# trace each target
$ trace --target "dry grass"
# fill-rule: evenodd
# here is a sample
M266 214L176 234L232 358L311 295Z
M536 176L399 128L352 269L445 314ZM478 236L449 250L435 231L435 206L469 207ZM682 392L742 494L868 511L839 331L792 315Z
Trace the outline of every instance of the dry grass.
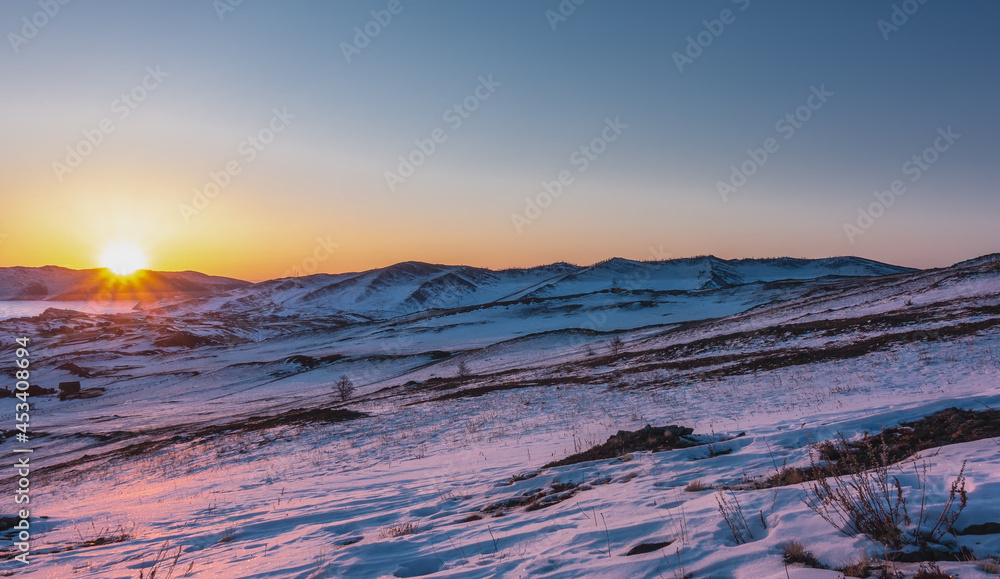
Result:
M1000 574L1000 558L990 557L989 558L978 561L976 567L985 573L992 574Z
M914 577L914 579L952 579L951 575L943 571L934 563L922 563Z
M233 541L236 537L236 530L233 526L225 530L223 534L218 541L218 543L228 543Z
M194 561L190 563L182 575L175 576L174 574L178 569L179 560L182 553L182 547L172 549L167 541L165 542L157 553L151 565L148 569L142 567L139 571L138 579L172 579L175 577L179 577L183 578L190 577L194 567Z
M416 533L418 529L417 523L397 523L387 526L380 531L378 538L381 540L389 538L394 538L408 535Z
M872 569L871 560L863 549L859 559L853 559L847 563L844 567L839 568L838 571L842 572L845 576L864 579L870 576Z
M780 470L758 485L761 488L766 488L796 485L813 480L812 473L808 473L800 468L787 467Z
M781 550L784 563L788 564L801 563L813 568L825 568L810 551L806 550L805 546L801 543L794 540L778 544Z
M686 486L684 490L687 492L699 492L707 490L711 490L713 487L700 479L696 479L689 482Z
M134 522L131 527L126 529L123 525L119 524L116 529L105 527L99 530L93 522L91 522L92 537L88 538L83 536L79 528L75 529L81 541L68 549L73 549L112 544L124 542L133 538Z

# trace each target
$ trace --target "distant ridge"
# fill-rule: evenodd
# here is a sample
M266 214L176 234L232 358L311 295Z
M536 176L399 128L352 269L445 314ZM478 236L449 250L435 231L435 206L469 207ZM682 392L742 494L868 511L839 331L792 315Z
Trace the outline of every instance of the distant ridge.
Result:
M385 318L423 311L459 308L519 300L547 299L612 291L679 292L710 291L750 284L789 280L829 279L879 276L907 273L915 270L855 257L840 257L820 259L777 258L725 260L712 255L659 261L637 261L615 257L586 267L560 263L521 269L494 270L467 266L452 266L411 261L362 272L335 274L318 274L295 278L285 278L238 286L226 292L216 292L197 300L182 300L159 304L170 311L202 311L265 313L280 315L354 315L366 318Z
M264 298L270 303L291 301L321 305L327 300L357 304L373 302L377 309L419 310L435 303L465 303L461 296L492 296L489 302L506 296L555 295L577 284L577 290L634 289L706 290L781 279L806 279L826 276L861 277L911 272L916 270L852 256L813 259L791 258L750 258L727 260L710 255L657 261L639 261L615 257L585 267L562 262L526 268L487 269L468 266L453 266L409 261L367 271L338 274L317 274L296 278L283 278L256 283L190 271L177 272L141 271L135 276L119 277L104 269L74 270L57 266L0 268L0 300L50 300L57 301L106 300L170 301L221 296L233 291L245 303ZM1000 253L968 261L1000 259Z
M249 282L190 271L180 272L161 272L142 270L130 276L118 276L105 269L74 270L56 266L34 267L14 267L0 268L0 300L11 301L37 300L70 301L154 300L204 297L251 285Z

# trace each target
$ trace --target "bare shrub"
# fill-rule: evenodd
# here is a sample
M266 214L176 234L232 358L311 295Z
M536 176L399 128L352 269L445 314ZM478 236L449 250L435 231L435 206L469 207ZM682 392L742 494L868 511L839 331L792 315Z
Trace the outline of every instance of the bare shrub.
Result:
M670 523L675 528L676 540L675 542L680 544L675 547L674 558L673 562L664 550L660 550L672 575L673 579L687 579L691 576L686 569L685 553L689 545L689 541L690 537L688 532L686 514L681 506L679 519L674 517L669 510L667 512L670 517Z
M825 443L822 449L823 454L839 458L836 463L825 467L830 476L816 480L808 491L805 502L816 513L848 536L853 537L863 534L875 541L897 550L906 543L924 545L928 542L939 542L952 528L967 504L967 498L964 462L956 479L951 483L949 495L941 512L929 530L922 531L921 526L928 517L926 513L926 470L918 476L923 492L916 527L908 534L904 530L911 522L901 484L897 477L890 475L891 460L884 440L867 436L860 445L864 452L861 459L857 452L853 452L842 434L839 440ZM817 472L812 448L810 449L811 471ZM873 445L872 440L880 440L879 446Z
M915 533L919 541L926 542L926 541L939 542L951 529L967 505L966 479L964 473L967 461L963 461L959 474L950 484L949 495L937 519L929 531L924 532L919 529L926 518L925 514L926 494L926 464L923 473L919 477L921 481L922 495L919 518L917 524L917 529Z
M730 491L730 499L727 499L722 489L717 492L716 498L719 510L729 527L736 544L744 544L754 538L742 511L742 508L734 492Z
M458 377L467 377L472 373L466 362L463 360L459 362L457 369L457 373Z
M875 466L871 471L867 471L851 452L847 452L848 444L842 434L832 450L843 450L833 477L819 479L811 485L805 500L808 507L846 535L852 537L863 534L876 541L897 549L903 545L903 533L902 526L911 524L899 479L889 474L890 465L884 443L879 453L866 439L868 457ZM813 470L816 469L812 447L809 452ZM836 486L829 483L832 478Z
M339 380L335 384L335 389L342 401L345 402L349 400L353 395L356 389L350 378L346 375L342 375Z
M613 356L617 356L623 351L624 347L624 343L622 339L618 336L614 336L609 342L608 346L610 351Z

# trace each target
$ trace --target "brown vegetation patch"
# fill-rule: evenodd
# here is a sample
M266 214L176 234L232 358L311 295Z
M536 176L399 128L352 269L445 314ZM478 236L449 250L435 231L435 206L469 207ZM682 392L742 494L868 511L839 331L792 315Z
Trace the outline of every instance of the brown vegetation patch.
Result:
M790 468L782 470L758 485L763 488L797 484L843 473L843 465L851 464L866 470L879 466L878 462L884 459L890 464L897 463L925 449L991 438L1000 437L1000 411L991 409L982 411L964 410L952 407L935 413L916 421L903 423L899 426L886 429L875 435L867 435L858 441L825 441L817 445L818 458L826 463L804 468Z
M986 523L970 525L960 531L956 531L956 535L985 535L1000 534L1000 523L992 522L988 522Z
M325 423L334 423L366 417L366 413L340 408L314 408L312 409L295 409L269 416L256 416L230 422L222 425L205 427L195 432L195 436L201 437L230 432L251 432L284 426L295 425Z
M497 517L502 516L511 510L524 506L526 511L534 511L549 507L569 499L580 491L587 490L592 487L582 487L577 483L568 482L564 483L555 481L547 488L537 488L526 491L519 495L509 499L490 504L483 508L481 512Z
M699 443L685 438L694 433L692 428L675 425L663 427L655 427L648 425L639 431L620 431L615 435L611 436L605 443L557 461L546 464L543 468L562 466L597 460L620 457L636 451L651 451L655 452L695 446Z
M162 348L169 347L179 347L191 349L206 346L212 346L221 344L217 340L183 331L173 331L168 333L154 342L154 346Z

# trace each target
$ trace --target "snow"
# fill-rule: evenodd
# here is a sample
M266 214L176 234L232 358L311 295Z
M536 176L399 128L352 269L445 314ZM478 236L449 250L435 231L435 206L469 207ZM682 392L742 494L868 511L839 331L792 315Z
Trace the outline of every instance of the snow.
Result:
M3 561L21 577L135 578L163 551L179 554L175 576L243 578L286 577L681 577L841 577L842 573L782 564L779 544L797 539L831 570L862 554L880 558L884 548L865 537L846 537L804 504L808 484L756 490L744 481L766 478L782 465L807 466L809 442L873 432L953 406L977 410L1000 407L1000 272L989 257L940 270L909 272L861 260L737 262L703 258L651 264L614 260L586 268L568 266L496 272L407 263L390 271L265 282L213 297L130 313L45 316L8 320L0 337L6 347L14 336L29 335L37 383L48 387L69 379L108 389L103 397L81 400L34 399L32 505L33 551L31 565ZM927 467L928 509L935 517L964 461L969 503L955 527L1000 521L1000 439L987 439L930 449L893 467L912 506L920 501L914 466ZM703 446L548 468L543 465L645 425L686 425L731 453L710 457ZM296 409L343 406L369 415L352 421L240 430L238 424ZM517 506L498 518L480 510L557 482L589 486L564 501L535 511ZM477 288L454 305L409 311L418 288L448 274L461 277ZM745 513L752 539L737 545L718 508L720 486L730 486ZM1000 554L1000 535L962 535L950 539L982 558ZM155 345L158 340L180 330L216 341L193 348ZM343 405L330 388L345 373L360 387L355 399ZM990 577L968 562L944 562L940 568L964 578ZM121 528L129 532L121 543L81 546ZM626 557L631 547L648 542L671 542L661 550ZM626 342L622 356L610 356L607 340L616 334ZM349 291L312 293L360 277ZM642 282L622 283L640 268L652 268ZM694 479L717 488L695 492L684 490ZM896 568L911 578L918 564L898 563ZM14 400L0 399L0 413L11 416ZM465 361L472 375L458 379L458 361ZM83 368L90 377L76 377L65 363Z
M120 277L106 269L73 270L55 266L47 266L38 268L16 267L0 268L0 300L32 300L112 302L117 300L132 301L155 298L174 298L182 296L203 296L247 286L247 282L224 277L210 276L196 272L157 272L142 270L129 277Z
M494 271L463 266L445 266L408 262L366 272L335 275L322 274L283 280L274 280L235 290L210 301L199 300L170 305L166 309L174 313L216 310L268 312L283 315L313 314L318 311L332 311L379 317L393 317L428 310L513 302L531 299L576 296L611 290L692 291L760 282L813 279L826 276L863 276L906 272L911 270L856 258L835 258L820 260L775 259L727 261L709 256L656 262L639 262L617 258L587 267L558 264L527 269Z

